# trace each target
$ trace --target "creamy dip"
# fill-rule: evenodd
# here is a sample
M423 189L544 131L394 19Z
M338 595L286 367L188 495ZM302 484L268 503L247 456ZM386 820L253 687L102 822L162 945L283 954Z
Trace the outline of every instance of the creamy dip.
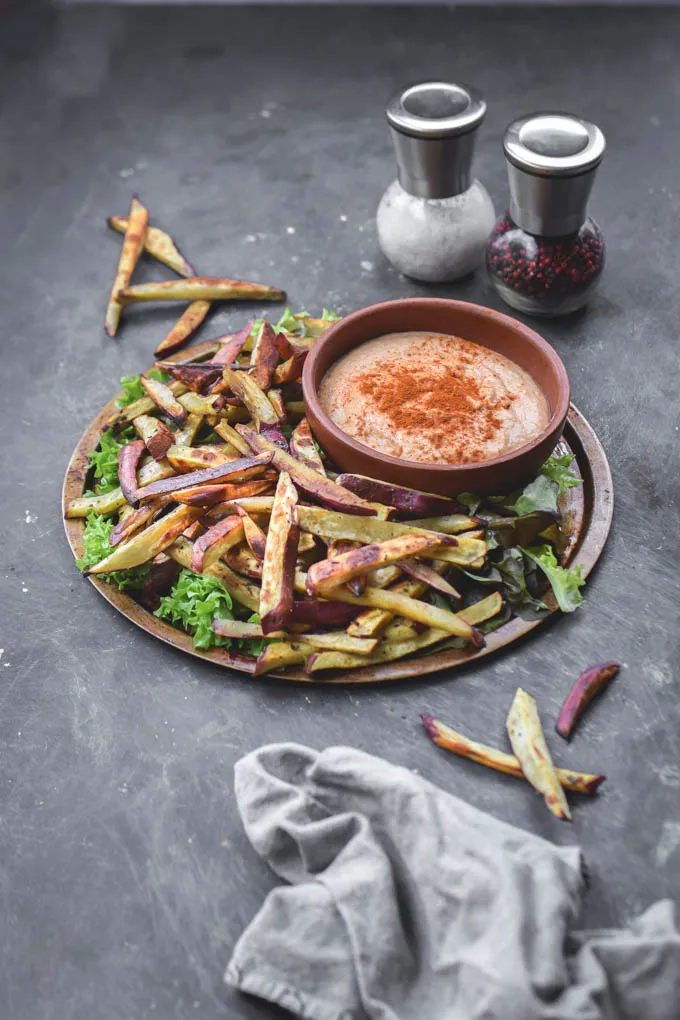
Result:
M550 413L545 395L530 375L512 361L497 352L455 336L426 332L405 332L385 335L361 344L333 364L323 378L319 391L320 405L338 427L362 443L382 453L409 460L435 464L462 464L490 460L520 447L537 437L549 423Z

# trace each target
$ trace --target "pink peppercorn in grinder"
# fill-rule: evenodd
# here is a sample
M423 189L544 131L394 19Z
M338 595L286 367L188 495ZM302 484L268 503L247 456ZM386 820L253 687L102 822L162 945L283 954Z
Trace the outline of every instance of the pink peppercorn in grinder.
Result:
M536 113L514 121L506 130L504 144L510 191L510 208L497 222L487 243L486 258L488 273L499 295L512 307L530 315L556 316L573 312L587 303L594 291L604 268L605 244L599 226L587 214L587 204L596 171L603 157L606 145L603 133L596 125L567 114Z

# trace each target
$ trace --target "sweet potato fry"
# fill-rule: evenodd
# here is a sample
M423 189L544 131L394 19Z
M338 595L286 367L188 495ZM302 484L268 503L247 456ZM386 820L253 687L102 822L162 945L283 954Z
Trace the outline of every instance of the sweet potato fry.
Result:
M221 558L223 554L243 540L244 531L242 519L237 515L232 515L215 524L195 541L190 562L190 569L201 574L206 568Z
M270 388L267 392L267 396L281 422L286 421L288 417L283 396L282 389Z
M424 649L446 638L447 634L441 630L429 628L422 633L405 641L395 642L382 641L371 655L360 657L352 654L328 651L313 654L307 661L305 668L308 673L312 673L329 669L350 669L368 665L373 665L396 660Z
M189 363L203 362L207 361L216 355L220 347L221 337L218 337L195 344L185 349L182 349L173 354L165 354L164 359L165 363L179 365Z
M209 567L205 569L205 573L217 578L223 585L234 600L245 606L253 612L257 612L259 605L259 588L245 578L241 577L228 567L223 561L219 560ZM187 539L180 536L167 550L167 554L182 566L189 568L193 549L192 543Z
M201 415L207 418L221 413L225 406L225 399L221 394L203 396L197 393L189 391L183 394L178 399L178 403L188 412Z
M145 449L144 441L140 439L129 442L118 450L118 473L121 489L128 503L132 506L136 506L138 485L136 476L137 466Z
M256 420L268 424L273 425L278 423L279 418L266 395L255 380L245 372L238 372L226 365L223 370L223 376L232 392L239 397Z
M252 553L246 545L239 545L226 551L224 557L227 564L236 572L252 579L261 581L262 577L262 564Z
M195 301L201 299L211 301L240 300L283 301L287 297L284 291L264 285L227 278L203 277L192 277L184 279L141 284L123 289L118 294L119 300L124 304L148 301Z
M262 391L267 391L271 385L274 371L279 359L279 354L275 342L275 333L270 323L264 318L259 328L253 345L250 362L252 369L252 376Z
M190 507L180 506L116 547L111 554L95 565L85 570L86 574L107 573L142 565L167 548L176 540L189 523L200 515L200 510Z
M174 443L174 435L168 427L158 419L151 416L143 414L134 419L133 426L139 437L144 443L149 454L158 462L166 456L168 450Z
M506 721L506 727L511 745L526 778L537 791L543 795L548 808L558 819L571 820L571 815L564 792L559 782L543 733L535 699L521 688L518 688Z
M426 551L438 550L447 543L455 544L457 540L452 536L440 536L436 533L421 532L404 535L379 543L359 547L344 553L332 559L322 560L311 567L307 575L307 590L309 594L326 595L355 577L383 565L394 563L413 556L421 555Z
M400 561L400 568L408 575L424 582L430 587L452 598L461 598L460 593L444 578L435 570L427 564L414 559L407 559Z
M322 459L315 444L312 432L307 419L303 418L298 424L291 435L290 444L290 452L296 459L325 477L326 473Z
M116 430L125 427L141 414L148 414L156 410L157 406L154 400L150 396L145 396L119 410L107 420L106 427ZM187 389L185 385L173 379L167 386L174 397L184 394Z
M303 314L294 314L294 318L305 328L305 337L300 339L305 339L314 341L323 335L334 325L336 320L319 318L314 317Z
M251 496L258 496L264 493L273 492L274 483L266 479L262 479L240 483L224 483L212 485L208 484L196 485L174 492L171 497L174 501L189 505L207 508L232 500Z
M245 456L249 456L251 451L248 445L234 428L225 421L221 421L214 426L214 431L223 439L232 446L240 453Z
M374 652L378 644L378 638L356 638L349 636L344 630L321 633L304 632L304 642L318 649L340 652L361 656L367 656Z
M338 483L366 499L374 500L392 506L405 513L426 515L439 514L464 514L467 508L456 500L412 489L354 474L341 474L338 479Z
M159 409L179 425L183 424L187 416L187 411L178 401L170 388L160 381L141 375L140 381L147 395Z
M264 634L280 629L285 623L292 610L293 602L293 581L299 533L294 514L298 496L288 473L283 470L279 476L266 542L259 613Z
M304 663L313 652L313 648L302 641L274 641L267 645L258 658L254 673L258 675L277 671L291 665Z
M235 511L239 508L244 509L249 515L270 515L274 499L273 495L259 496L239 497L235 498L231 501L226 501L213 507L213 512L221 512L227 514Z
M181 253L172 239L167 233L157 227L147 226L146 235L144 241L144 251L151 256L169 267L179 275L184 277L196 275L193 268ZM129 217L113 216L107 219L108 227L124 235L128 229Z
M282 386L289 383L298 381L301 377L304 364L307 355L307 351L294 351L290 358L276 367L273 373L272 379L274 386Z
M482 522L476 517L463 514L450 514L424 518L416 518L410 521L403 521L406 525L429 531L434 531L447 534L457 534L478 528Z
M288 452L288 442L284 436L279 423L271 425L260 423L259 432L268 440L284 451Z
M112 513L124 506L127 502L120 487L101 495L77 497L69 502L64 515L66 519L85 517L92 511L100 515L104 515Z
M393 619L395 614L387 610L375 608L366 610L355 617L354 621L348 626L348 633L358 637L369 636L374 636L382 634ZM407 578L393 584L391 591L409 598L419 598L427 589L427 584L419 580Z
M137 262L143 250L148 223L148 211L135 195L131 203L131 207L117 271L113 286L105 320L105 329L107 334L112 337L116 334L119 324L122 311L122 304L120 298L122 290L127 287Z
M199 430L203 422L203 416L195 413L189 412L186 420L182 428L177 430L174 434L174 445L177 447L187 447L192 445Z
M212 623L213 630L217 635L234 639L241 639L260 638L264 636L260 624L227 619L218 617L214 617Z
M233 364L246 345L251 333L253 326L252 320L238 333L218 338L219 343L219 347L211 360L212 365L222 367Z
M608 662L598 666L592 666L582 673L565 700L556 725L557 732L566 740L570 739L578 721L589 704L604 688L620 669L620 664L613 662Z
M210 311L211 305L210 300L200 299L191 302L178 320L163 340L159 343L154 352L157 357L162 357L167 354L171 354L185 347L189 340L197 331Z
M266 535L258 525L252 518L243 508L239 506L237 512L242 520L245 539L249 548L258 561L264 562L265 551L266 547Z
M146 525L153 517L157 515L161 508L159 502L152 502L143 507L136 509L131 509L131 512L120 519L113 529L109 538L109 542L112 548L116 546Z
M233 462L238 458L238 454L233 454L219 444L212 444L207 446L198 447L180 446L170 446L167 452L167 459L177 473L186 473L214 466Z
M203 363L190 363L178 365L168 361L161 361L156 363L156 367L166 372L186 385L188 389L196 393L203 393L218 379L222 376L222 367Z
M360 547L358 543L345 540L333 540L328 544L327 551L327 559L333 559L345 553ZM368 573L360 574L346 582L349 589L353 594L360 595L365 590ZM314 536L307 533L302 533L300 543L305 539L314 539Z
M484 646L484 638L458 614L440 608L420 601L393 590L386 590L367 587L363 595L356 596L341 588L334 589L332 596L333 600L356 606L363 606L387 610L392 613L424 624L430 628L434 628L464 639L479 648ZM295 589L306 593L306 575L299 571L295 577ZM372 635L358 635L352 630L353 636L374 636Z
M285 407L288 414L292 416L304 416L306 410L305 405L303 400L286 400Z
M299 462L293 456L277 447L263 436L240 424L236 429L249 446L254 452L270 452L272 456L272 464L280 471L286 471L298 488L315 499L335 509L341 509L351 514L375 515L375 509L367 502L351 493L306 465Z
M292 622L299 624L310 624L316 627L338 627L345 626L357 615L357 611L354 607L345 605L341 603L312 599L301 601L294 600L292 613L290 618Z
M231 483L246 481L261 474L272 460L269 454L262 454L255 457L241 459L228 463L222 464L155 482L146 486L140 496L145 501L157 495L166 495L195 486L217 484L227 480Z
M437 746L502 773L518 778L525 779L519 760L515 756L470 739L430 716L421 715L422 722L428 735ZM561 786L566 790L583 794L594 794L606 777L602 775L576 772L555 767L555 773Z

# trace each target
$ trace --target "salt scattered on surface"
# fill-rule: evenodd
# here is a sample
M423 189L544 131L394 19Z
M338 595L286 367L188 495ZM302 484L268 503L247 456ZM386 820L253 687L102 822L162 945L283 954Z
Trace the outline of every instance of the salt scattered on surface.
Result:
M37 516L32 515L28 508L25 512L25 523L30 524L34 523L38 520Z
M124 179L134 175L135 171L134 168L124 168L119 171L119 176Z
M347 222L348 218L346 214L341 214L340 217L339 216L341 222Z
M366 272L372 272L374 269L374 265L371 261L367 260L362 260L360 264L362 269Z
M271 116L271 110L265 108L260 111L260 116L265 119L269 119Z
M286 231L289 235L295 234L296 231L294 226L287 226Z
M24 585L23 584L21 589L23 593L28 593L29 589Z

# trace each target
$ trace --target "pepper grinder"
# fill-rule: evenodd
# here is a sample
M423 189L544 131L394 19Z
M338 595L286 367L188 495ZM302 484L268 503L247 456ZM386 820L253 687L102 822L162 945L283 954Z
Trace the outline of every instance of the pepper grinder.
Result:
M389 185L382 198L377 213L378 238L384 254L400 272L415 279L430 282L451 281L467 275L483 262L486 241L495 219L493 203L484 186L470 175L476 132L486 113L486 103L475 89L459 84L435 81L416 84L399 91L387 102L386 113L397 161L398 178Z
M601 228L587 215L587 205L597 169L604 155L606 144L603 132L594 124L565 113L536 113L521 118L510 124L505 133L504 146L510 193L510 208L497 222L488 241L486 259L491 281L502 299L513 308L532 315L555 316L572 312L586 304L594 292L604 268L605 246Z

